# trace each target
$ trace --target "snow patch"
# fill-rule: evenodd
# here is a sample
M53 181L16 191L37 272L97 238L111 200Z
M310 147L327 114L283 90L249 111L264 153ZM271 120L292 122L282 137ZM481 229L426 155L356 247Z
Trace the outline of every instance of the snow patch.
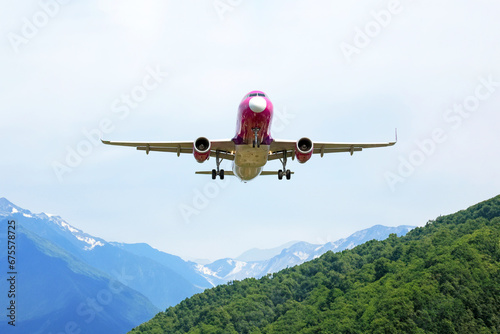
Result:
M300 259L300 260L305 261L309 256L310 255L301 251L296 251L298 252L294 252L293 255L294 255Z
M195 267L197 271L203 274L212 276L217 277L219 278L216 273L211 270L203 265L199 264L198 263Z
M77 239L86 243L90 245L91 246L86 246L85 245L84 250L92 250L94 247L99 246L103 246L105 245L101 242L89 237L76 236Z
M61 222L61 226L69 230L70 232L75 233L79 232L80 231L76 229L71 226L63 221Z
M32 215L24 213L23 214L24 217L32 218Z
M235 266L234 268L227 276L233 275L241 271L243 267L244 267L248 264L246 262L238 261L233 261L235 262Z
M12 214L20 212L15 208L13 206L12 210L11 214L12 212Z

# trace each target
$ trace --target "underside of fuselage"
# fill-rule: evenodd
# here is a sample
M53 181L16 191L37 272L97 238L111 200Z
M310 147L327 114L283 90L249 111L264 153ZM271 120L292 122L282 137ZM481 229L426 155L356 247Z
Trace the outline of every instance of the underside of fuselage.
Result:
M253 145L236 145L235 158L233 162L233 171L235 175L243 181L247 181L251 180L260 175L263 169L263 166L267 163L270 145L260 145L260 147L253 147Z

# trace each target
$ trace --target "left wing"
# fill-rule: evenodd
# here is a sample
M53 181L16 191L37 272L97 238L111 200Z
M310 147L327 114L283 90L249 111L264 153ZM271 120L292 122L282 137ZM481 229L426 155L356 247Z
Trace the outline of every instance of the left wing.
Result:
M355 152L362 151L362 149L367 148L385 147L394 145L397 141L397 134L396 136L396 140L392 142L364 143L352 143L330 142L313 142L313 154L320 154L322 158L324 154L329 153L349 152L351 155ZM295 155L296 145L297 141L283 140L274 140L270 146L270 154L268 160L273 160L282 158L285 151L287 157L294 157Z
M193 154L194 141L183 141L161 142L125 142L107 141L101 139L102 143L108 145L127 146L134 147L138 150L146 151L146 155L151 151L167 152L176 153L178 157L182 153ZM229 139L227 140L219 140L211 141L210 156L215 157L218 150L219 152L219 157L223 159L234 160L235 143Z

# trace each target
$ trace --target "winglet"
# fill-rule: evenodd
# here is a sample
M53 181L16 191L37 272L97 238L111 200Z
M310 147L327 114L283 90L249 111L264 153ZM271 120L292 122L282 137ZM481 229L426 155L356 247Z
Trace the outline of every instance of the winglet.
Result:
M395 128L395 143L397 143L397 128Z

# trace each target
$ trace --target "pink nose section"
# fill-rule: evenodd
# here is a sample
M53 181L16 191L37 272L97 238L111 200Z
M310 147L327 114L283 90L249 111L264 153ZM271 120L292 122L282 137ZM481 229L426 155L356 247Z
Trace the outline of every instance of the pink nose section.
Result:
M257 96L256 97L252 97L249 102L249 106L252 111L256 113L259 113L265 110L267 106L267 102L266 101L263 97Z

